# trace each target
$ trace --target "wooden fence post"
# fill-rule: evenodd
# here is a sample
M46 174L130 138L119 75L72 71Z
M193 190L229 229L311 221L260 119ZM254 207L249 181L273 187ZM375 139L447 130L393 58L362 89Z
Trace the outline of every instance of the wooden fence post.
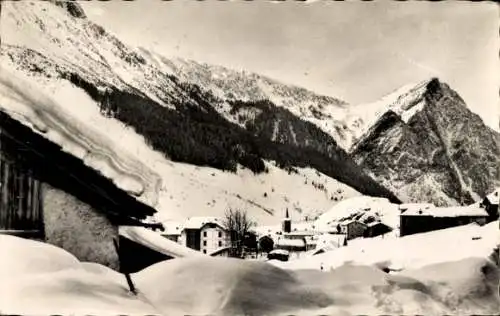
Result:
M119 244L116 238L114 238L113 241L116 251L118 255L120 266L120 272L124 274L128 284L130 291L135 295L137 295L137 292L133 283L131 279L130 275L128 271L126 262L126 258L123 258L123 252L119 249Z

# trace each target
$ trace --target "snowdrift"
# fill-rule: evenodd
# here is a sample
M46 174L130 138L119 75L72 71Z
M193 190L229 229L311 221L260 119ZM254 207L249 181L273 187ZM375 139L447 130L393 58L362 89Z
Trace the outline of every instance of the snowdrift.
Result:
M136 281L137 285L157 308L167 315L187 314L194 315L222 314L227 315L265 315L295 311L301 308L316 309L333 304L333 300L320 290L311 288L297 280L292 273L262 262L235 259L215 258L201 258L177 259L156 264L132 276Z
M157 311L142 298L133 296L128 293L128 288L124 277L118 273L102 265L91 263L81 263L74 256L60 248L40 242L28 240L12 236L0 235L0 314L41 315L59 314L64 315L84 315L93 314L97 315L136 314L157 314Z
M340 248L314 256L287 262L272 262L280 267L290 269L315 269L320 270L322 265L327 270L336 268L346 263L351 263L363 265L375 265L397 271L407 269L420 268L427 265L461 260L473 257L489 258L500 242L500 231L498 227L499 223L496 221L481 227L476 224L462 226L425 233L406 236L399 238L379 238L356 239L349 242L348 246Z
M444 261L418 268L407 269L398 274L384 272L377 266L345 264L326 272L315 270L284 270L264 262L201 256L168 260L156 264L130 276L139 292L137 296L129 294L124 276L98 264L79 262L70 254L53 246L16 237L0 235L1 278L0 289L0 313L14 314L131 315L208 315L312 315L411 314L439 315L448 314L494 314L500 310L500 299L498 293L499 272L497 267L488 258L472 256L468 248L464 249L464 260Z

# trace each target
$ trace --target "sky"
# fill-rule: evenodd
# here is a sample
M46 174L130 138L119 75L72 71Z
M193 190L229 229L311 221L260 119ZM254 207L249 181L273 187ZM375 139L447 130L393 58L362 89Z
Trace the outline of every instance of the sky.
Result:
M240 70L244 69L266 75L284 82L299 85L319 93L334 96L353 104L372 102L406 84L436 77L447 83L461 95L471 110L482 116L487 124L499 130L499 98L500 68L498 56L499 46L498 30L499 24L498 8L494 3L461 1L430 2L426 1L397 2L393 1L360 2L316 1L308 3L294 1L276 2L259 0L245 1L138 0L133 2L117 1L97 1L81 2L89 18L106 28L128 44L146 47L164 55L187 58Z

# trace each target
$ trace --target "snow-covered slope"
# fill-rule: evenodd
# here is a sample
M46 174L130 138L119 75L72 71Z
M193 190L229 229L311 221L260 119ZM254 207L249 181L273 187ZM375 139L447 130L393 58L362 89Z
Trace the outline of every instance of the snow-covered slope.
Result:
M334 138L339 145L344 148L351 142L351 133L342 127L342 119L346 112L348 106L346 102L330 96L321 95L297 86L282 83L276 80L252 72L232 70L222 66L209 64L178 58L166 58L153 52L143 49L144 53L158 61L159 66L170 71L182 80L196 84L210 91L220 99L217 109L223 116L244 127L247 121L255 117L255 113L244 113L231 111L232 107L227 101L242 101L247 102L268 100L277 106L282 107L304 120L312 123Z
M64 80L40 81L33 77L19 72L15 75L6 71L1 71L1 107L16 118L27 119L55 141L105 174L116 178L118 184L129 190L135 189L139 195L143 189L147 194L143 194L158 210L162 219L180 219L191 216L204 215L222 216L229 207L241 208L249 211L252 218L264 223L275 223L281 219L283 211L287 206L296 218L329 208L336 201L348 197L359 195L357 191L310 168L296 168L293 173L277 168L273 163L267 163L268 172L256 175L249 170L240 168L236 173L224 172L215 168L203 167L169 161L161 154L151 149L146 143L143 137L117 120L103 116L94 101L82 90ZM52 113L56 113L58 117L70 121L61 126L59 121L45 119ZM128 172L134 181L119 176ZM63 106L72 103L74 99L78 99L78 106ZM92 135L92 139L85 138L85 135ZM115 153L121 153L118 160ZM61 133L58 128L64 128ZM94 143L100 146L95 148Z
M287 114L283 132L279 132L279 147L269 137L267 128L260 135L253 135L219 115L215 109L219 103L216 96L199 87L184 83L173 75L174 71L157 56L125 45L107 31L85 18L77 3L64 3L51 1L29 2L3 2L1 25L2 47L0 58L2 66L13 80L20 79L25 88L50 96L53 109L64 108L61 112L75 119L82 128L86 127L108 137L116 153L130 154L160 175L163 183L159 193L159 211L169 218L193 216L203 214L221 216L229 206L247 209L258 219L272 222L279 219L284 208L289 207L296 217L327 209L339 199L362 193L385 196L394 196L367 176L335 142L313 125L308 125L292 114ZM36 101L24 96L24 106L36 116L39 106ZM289 141L290 135L301 137L300 144ZM73 134L74 142L64 142L68 146L83 141ZM297 99L304 92L299 88L293 88ZM242 165L260 173L256 174L238 166ZM81 152L80 158L86 155L82 148L72 148ZM156 182L149 181L146 187L154 187ZM30 94L23 91L16 91L15 95ZM221 172L231 169L234 173ZM269 192L262 190L267 185Z
M354 145L350 153L360 165L376 179L393 190L404 202L430 202L441 205L469 204L479 200L500 184L500 135L485 125L480 117L469 110L459 95L446 84L435 78L421 83L399 96L394 103L388 105L376 104L381 110L372 119L373 123Z
M361 164L369 174L389 188L404 202L433 202L439 205L452 205L471 202L478 199L500 182L500 175L498 167L500 154L499 145L499 134L487 127L478 116L469 111L460 96L448 86L435 78L405 85L373 103L356 105L347 105L302 89L284 85L266 77L243 71L237 71L218 66L177 59L169 59L156 55L163 65L184 80L199 84L211 91L220 98L217 110L227 118L253 132L260 132L267 129L271 139L308 145L307 139L301 142L297 126L283 123L283 115L265 113L266 105L262 106L263 99L293 113L314 124L336 140L338 145L350 152L357 162ZM442 98L434 98L441 94L438 90L445 91ZM431 119L423 123L421 118L427 116ZM382 136L377 135L381 129L385 131Z

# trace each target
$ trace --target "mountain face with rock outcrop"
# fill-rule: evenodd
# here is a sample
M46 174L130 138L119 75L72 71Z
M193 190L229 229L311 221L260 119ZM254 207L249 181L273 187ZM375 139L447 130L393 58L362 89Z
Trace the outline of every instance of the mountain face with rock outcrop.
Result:
M191 178L180 180L189 172L181 172L176 183L165 184L163 189L163 207L171 212L211 214L215 202L211 198L191 211L189 203L174 195L178 187L184 187L186 192L199 186L224 200L237 202L238 207L280 214L281 209L288 206L303 213L329 207L338 197L335 192L346 192L386 197L394 201L400 201L397 197L366 174L351 158L332 135L314 123L297 115L297 109L321 117L329 112L316 109L343 109L347 104L335 98L320 96L301 88L284 85L266 78L268 87L273 86L286 101L276 104L269 99L267 94L248 98L239 93L245 89L230 88L235 93L232 98L216 93L203 82L190 82L174 67L179 61L171 62L157 54L124 44L120 39L88 19L77 2L42 1L3 2L0 23L1 48L0 59L2 68L26 81L72 113L81 124L86 124L85 120L102 122L88 128L106 129L110 126L121 126L134 141L141 139L143 144L124 149L136 154L145 146L163 158L152 159L167 169L175 165L178 171L189 165ZM206 173L215 175L229 174L249 178L243 167L261 181L267 172L290 178L290 183L300 182L306 193L312 185L321 195L321 203L300 203L301 193L286 187L282 196L271 194L279 188L270 187L258 193L240 190L236 192L232 181L220 182L212 187L209 182L198 183L196 173L202 179ZM232 202L216 209L222 213ZM258 120L252 120L252 113L258 116ZM163 173L163 179L174 176Z
M383 184L390 188L403 200L411 202L430 202L440 205L468 204L478 200L495 189L500 182L500 135L485 125L480 117L469 110L461 97L445 83L435 78L423 82L399 96L394 103L387 105L386 110L354 145L350 153L357 163Z

